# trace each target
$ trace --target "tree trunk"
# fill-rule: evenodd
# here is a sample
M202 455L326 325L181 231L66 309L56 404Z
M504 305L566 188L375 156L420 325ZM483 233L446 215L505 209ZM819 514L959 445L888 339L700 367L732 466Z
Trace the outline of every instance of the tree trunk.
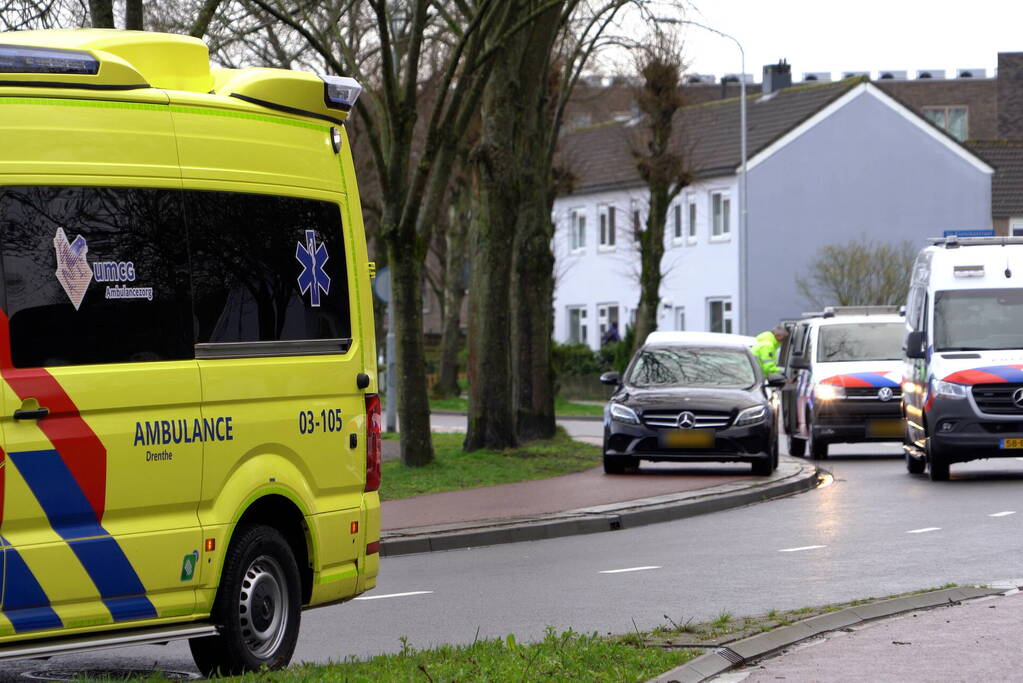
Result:
M113 5L112 0L89 0L89 5L91 24L93 28L114 28Z
M554 409L554 379L551 359L553 323L552 319L554 260L550 245L552 226L547 201L529 201L523 212L525 220L516 234L512 296L513 326L517 343L513 346L513 360L517 427L519 438L523 440L549 438L554 435L556 428Z
M140 31L144 30L143 4L142 0L126 0L125 29Z
M461 326L461 310L465 294L464 270L466 262L466 240L468 229L468 212L465 208L467 201L466 193L461 193L455 204L445 237L446 243L444 310L439 377L433 393L440 397L460 396L461 390L458 381L459 364L458 359L462 339Z
M648 334L657 329L660 300L660 288L663 277L660 264L664 254L664 235L669 202L667 185L650 181L650 197L646 231L639 235L641 269L640 274L640 299L637 311L633 352L643 345Z
M402 464L415 467L429 464L434 458L430 427L430 412L425 374L425 356L422 314L422 261L414 245L396 243L388 240L388 258L391 272L397 354L396 362L397 380L399 429L401 434L400 451Z

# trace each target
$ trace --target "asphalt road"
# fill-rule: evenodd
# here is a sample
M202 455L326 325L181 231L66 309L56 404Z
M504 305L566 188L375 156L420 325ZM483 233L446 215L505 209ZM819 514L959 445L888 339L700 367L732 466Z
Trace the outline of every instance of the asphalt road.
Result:
M520 639L541 638L546 628L621 633L674 621L711 619L726 611L737 616L958 583L986 583L1023 575L1020 559L1023 542L1023 461L1014 459L953 465L951 483L935 483L907 474L895 445L834 446L835 455L823 465L834 474L833 484L797 496L715 514L617 532L448 552L383 558L378 588L350 604L306 612L295 661L324 661L400 650L403 635L414 648L513 634ZM74 666L89 668L135 666L194 671L186 645L179 643L163 647L141 647L42 662L18 662L0 666L0 675L15 676L24 670ZM580 435L599 434L600 422L577 422L566 426Z

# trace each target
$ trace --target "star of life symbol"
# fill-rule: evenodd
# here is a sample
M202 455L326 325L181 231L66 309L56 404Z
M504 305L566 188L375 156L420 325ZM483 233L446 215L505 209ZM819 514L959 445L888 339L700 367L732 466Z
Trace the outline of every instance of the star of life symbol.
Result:
M55 275L77 311L93 278L93 271L86 259L88 248L85 239L79 234L73 241L69 242L63 228L58 228L53 241L55 249L57 267Z
M305 230L306 244L297 242L296 258L304 268L297 279L302 295L310 291L311 306L320 307L320 291L327 295L329 291L331 279L324 270L324 266L329 258L326 245L321 242L317 247L314 230Z

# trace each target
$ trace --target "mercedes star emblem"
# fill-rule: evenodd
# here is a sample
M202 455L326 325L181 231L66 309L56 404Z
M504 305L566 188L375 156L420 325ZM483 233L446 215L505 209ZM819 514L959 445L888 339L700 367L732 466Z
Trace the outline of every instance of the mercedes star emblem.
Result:
M1023 386L1015 390L1012 395L1012 399L1014 404L1019 408L1023 408Z
M877 396L880 401L885 402L890 401L893 397L893 390L889 387L883 387L878 391Z
M694 414L685 410L679 415L678 422L678 427L681 429L692 429L695 425L696 419Z

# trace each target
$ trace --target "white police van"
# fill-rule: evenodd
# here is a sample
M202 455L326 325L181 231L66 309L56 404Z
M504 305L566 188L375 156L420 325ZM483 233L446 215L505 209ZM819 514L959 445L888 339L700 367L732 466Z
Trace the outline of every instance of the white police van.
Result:
M950 464L985 458L1023 456L1023 237L950 238L938 239L921 251L915 262L907 304L905 357L904 404L907 426L905 447L907 470L916 475L928 469L931 480L948 480Z
M899 441L904 432L900 408L902 368L902 344L905 333L904 321L897 306L849 306L831 307L796 324L791 336L787 362L788 382L782 394L790 454L800 456L806 453L816 459L827 458L829 444L842 442Z

